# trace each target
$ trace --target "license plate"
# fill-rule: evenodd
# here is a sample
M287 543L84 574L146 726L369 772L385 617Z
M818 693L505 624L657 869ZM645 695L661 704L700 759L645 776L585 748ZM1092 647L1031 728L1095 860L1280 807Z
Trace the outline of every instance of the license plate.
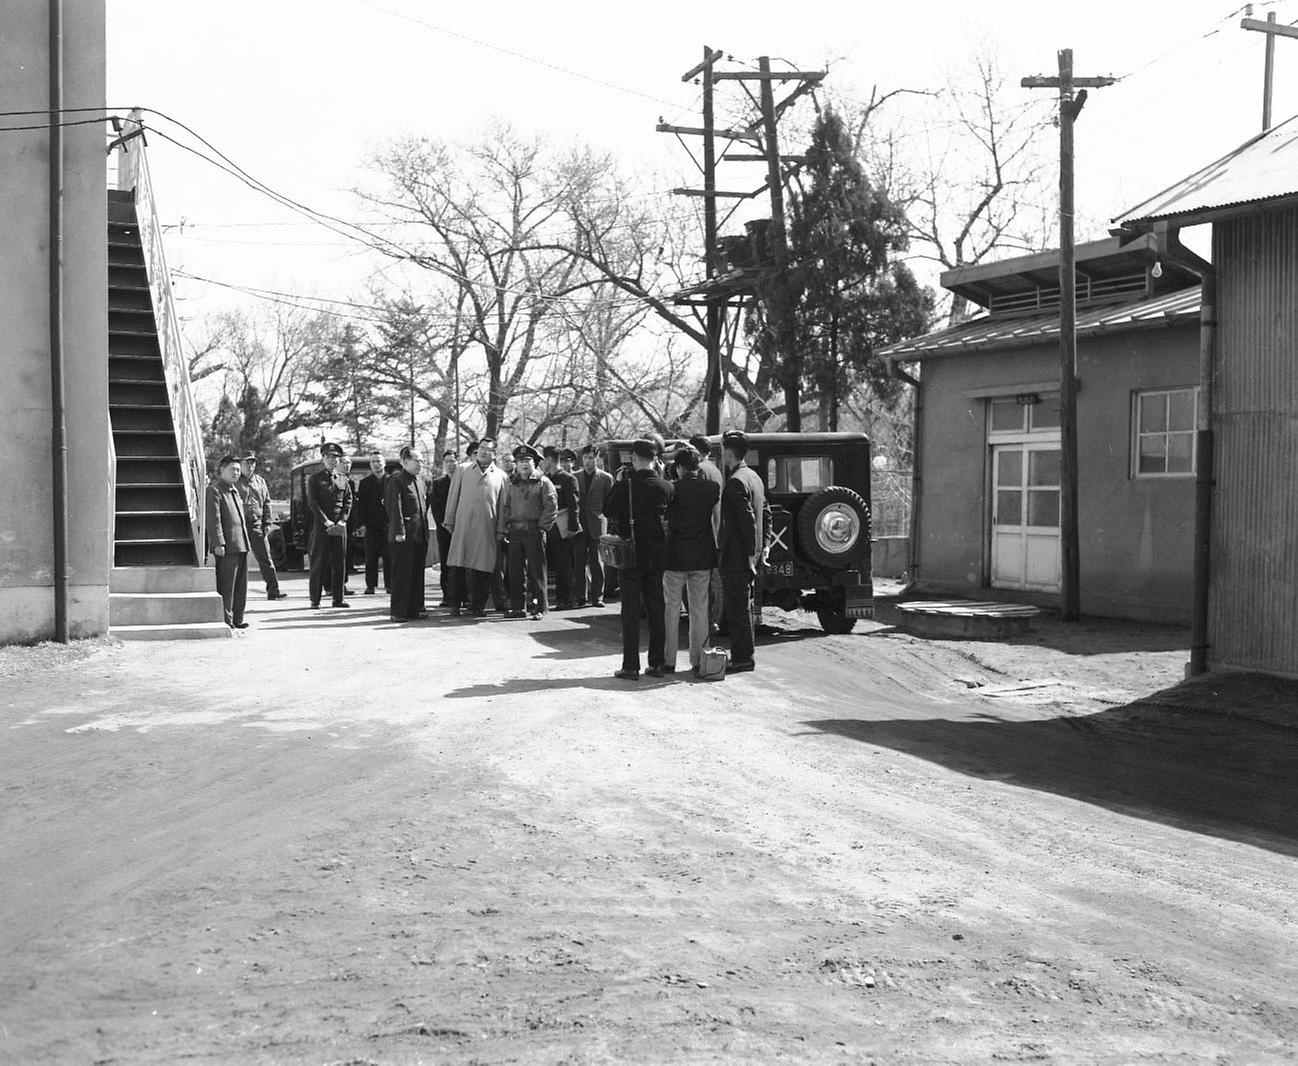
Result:
M794 569L794 565L792 561L783 561L768 564L768 572L775 576L789 577L793 575Z

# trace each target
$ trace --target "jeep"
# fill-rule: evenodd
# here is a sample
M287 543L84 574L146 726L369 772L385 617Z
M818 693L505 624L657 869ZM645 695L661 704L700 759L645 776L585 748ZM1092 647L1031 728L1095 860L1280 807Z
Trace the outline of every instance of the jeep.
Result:
M851 632L857 620L875 616L871 572L871 454L869 438L860 433L751 433L746 462L764 481L771 512L770 548L766 565L760 567L755 583L754 604L814 611L825 633L840 634ZM720 465L721 437L708 438Z

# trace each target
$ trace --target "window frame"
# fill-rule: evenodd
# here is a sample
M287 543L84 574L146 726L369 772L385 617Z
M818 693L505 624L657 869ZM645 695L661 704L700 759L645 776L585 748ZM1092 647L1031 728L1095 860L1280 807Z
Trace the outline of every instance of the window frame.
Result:
M1129 447L1130 454L1129 475L1131 480L1151 481L1192 479L1197 476L1198 460L1198 421L1199 385L1189 385L1137 390L1133 391L1131 397ZM1162 397L1170 410L1170 396L1182 393L1190 393L1193 421L1190 430L1164 428L1160 431L1142 432L1140 420L1143 400L1150 397ZM1140 470L1141 444L1143 438L1163 438L1165 445L1164 456L1168 454L1167 445L1172 437L1183 436L1189 433L1191 450L1189 471L1144 471Z
M773 454L767 458L764 481L767 492L782 495L810 495L836 483L834 479L835 465L832 455L817 453L790 453ZM787 484L787 465L785 466L786 484L784 488L778 487L778 473L783 461L795 461L800 463L808 459L814 459L822 463L828 474L828 479L825 485L815 489L790 489ZM771 484L774 477L776 484Z

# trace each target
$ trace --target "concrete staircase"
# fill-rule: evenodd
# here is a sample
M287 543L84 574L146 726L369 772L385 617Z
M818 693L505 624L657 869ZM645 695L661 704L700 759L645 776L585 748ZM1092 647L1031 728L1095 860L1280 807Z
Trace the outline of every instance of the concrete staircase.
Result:
M121 640L162 640L231 637L233 631L225 625L221 598L215 591L214 570L210 568L174 566L131 566L113 568L110 575L109 613L111 635Z

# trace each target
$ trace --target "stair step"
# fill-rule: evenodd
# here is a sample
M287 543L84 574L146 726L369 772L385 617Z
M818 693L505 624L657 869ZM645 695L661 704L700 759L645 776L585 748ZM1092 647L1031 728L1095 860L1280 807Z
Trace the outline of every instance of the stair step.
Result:
M119 287L142 287L147 289L147 272L142 261L131 263L109 263L108 277L110 290Z
M118 459L132 459L179 458L173 431L169 429L161 433L149 431L124 431L114 427L114 448Z
M110 250L115 249L128 249L137 250L141 249L141 244L137 233L135 237L131 238L119 233L110 235L107 243Z
M214 586L206 591L109 593L109 626L166 625L225 622L222 601Z
M117 456L117 476L119 484L146 485L172 485L179 481L183 482L179 458L175 455L158 457Z
M162 567L169 566L193 568L196 564L196 554L192 540L187 539L182 542L171 541L159 543L153 542L114 541L114 567Z
M211 567L198 567L191 565L153 565L115 566L110 573L109 589L111 593L206 593L215 591L215 570Z
M123 640L144 641L194 639L230 639L234 632L222 622L204 622L174 625L145 625L111 626L110 636Z

